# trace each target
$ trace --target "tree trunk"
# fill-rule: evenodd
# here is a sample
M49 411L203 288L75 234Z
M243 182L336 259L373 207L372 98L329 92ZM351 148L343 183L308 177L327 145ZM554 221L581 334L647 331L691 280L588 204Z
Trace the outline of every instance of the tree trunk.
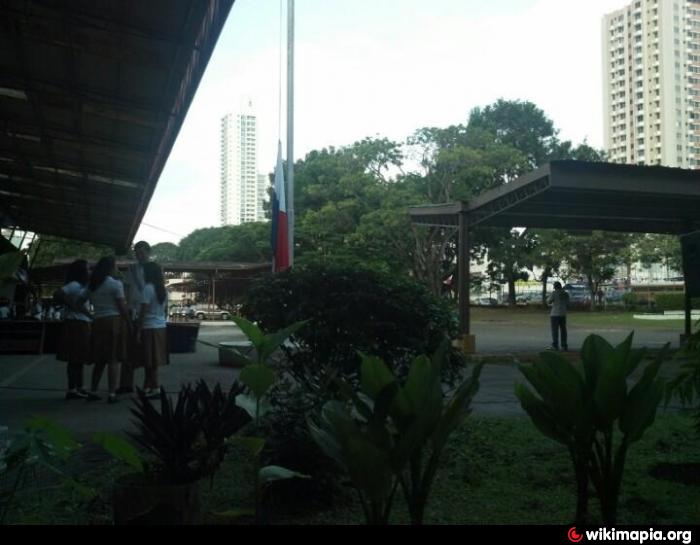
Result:
M508 304L513 307L516 303L515 286L515 281L513 276L512 275L508 277L508 287L509 291L508 298Z
M594 281L591 275L587 275L587 280L591 298L590 307L590 311L595 311L595 302L597 290L597 282Z
M550 276L547 271L546 268L541 277L542 287L542 305L545 309L547 306L547 283L548 279Z

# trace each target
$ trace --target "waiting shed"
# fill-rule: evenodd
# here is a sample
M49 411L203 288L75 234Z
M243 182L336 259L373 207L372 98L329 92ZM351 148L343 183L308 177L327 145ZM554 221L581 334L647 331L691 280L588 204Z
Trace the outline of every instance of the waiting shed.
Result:
M476 197L472 200L445 204L410 207L409 212L413 223L420 225L456 228L459 234L458 251L458 283L460 328L466 347L474 346L474 338L470 334L469 311L469 231L476 227L522 227L573 230L595 230L683 235L700 230L700 171L656 166L643 166L581 161L552 161L528 174ZM686 334L690 333L690 294L686 288ZM688 278L685 270L686 287Z

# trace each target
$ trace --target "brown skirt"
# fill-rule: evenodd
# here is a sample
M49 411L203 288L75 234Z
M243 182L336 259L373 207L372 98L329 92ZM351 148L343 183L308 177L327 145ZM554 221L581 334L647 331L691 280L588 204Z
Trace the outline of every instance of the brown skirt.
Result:
M165 328L142 330L143 361L146 368L158 367L168 363L167 355L166 332Z
M88 321L74 320L66 320L63 324L56 357L60 361L68 362L78 364L91 364L91 325Z
M116 316L104 318L96 318L92 325L92 339L91 346L92 360L98 364L113 364L124 360L126 355L127 330L121 317Z

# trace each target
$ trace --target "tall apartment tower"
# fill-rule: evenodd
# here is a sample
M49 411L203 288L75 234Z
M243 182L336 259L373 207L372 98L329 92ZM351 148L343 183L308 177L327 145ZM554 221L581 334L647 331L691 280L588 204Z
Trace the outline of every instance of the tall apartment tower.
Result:
M221 121L221 225L237 225L248 222L264 220L263 201L266 197L266 188L261 186L257 169L257 119L253 112L252 101L246 100L243 105L241 113L225 115Z
M635 0L627 6L603 17L603 47L604 119L605 147L611 161L632 164L660 165L687 168L700 168L700 0Z

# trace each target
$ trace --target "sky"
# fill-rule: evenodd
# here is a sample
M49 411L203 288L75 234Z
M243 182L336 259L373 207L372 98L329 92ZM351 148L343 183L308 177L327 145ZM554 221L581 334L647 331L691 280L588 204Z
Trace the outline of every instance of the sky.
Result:
M402 141L419 128L428 126L445 127L466 121L472 108L486 106L500 98L532 101L552 119L562 138L602 147L603 136L601 27L603 15L629 4L622 0L307 0L295 0L295 161L317 148L348 145L371 135ZM226 113L237 113L244 99L251 98L258 121L258 172L267 173L273 171L279 136L285 148L286 52L286 0L236 0L167 162L136 238L154 242L176 242L196 228L220 226L219 195L220 120ZM280 125L280 88L283 94Z

